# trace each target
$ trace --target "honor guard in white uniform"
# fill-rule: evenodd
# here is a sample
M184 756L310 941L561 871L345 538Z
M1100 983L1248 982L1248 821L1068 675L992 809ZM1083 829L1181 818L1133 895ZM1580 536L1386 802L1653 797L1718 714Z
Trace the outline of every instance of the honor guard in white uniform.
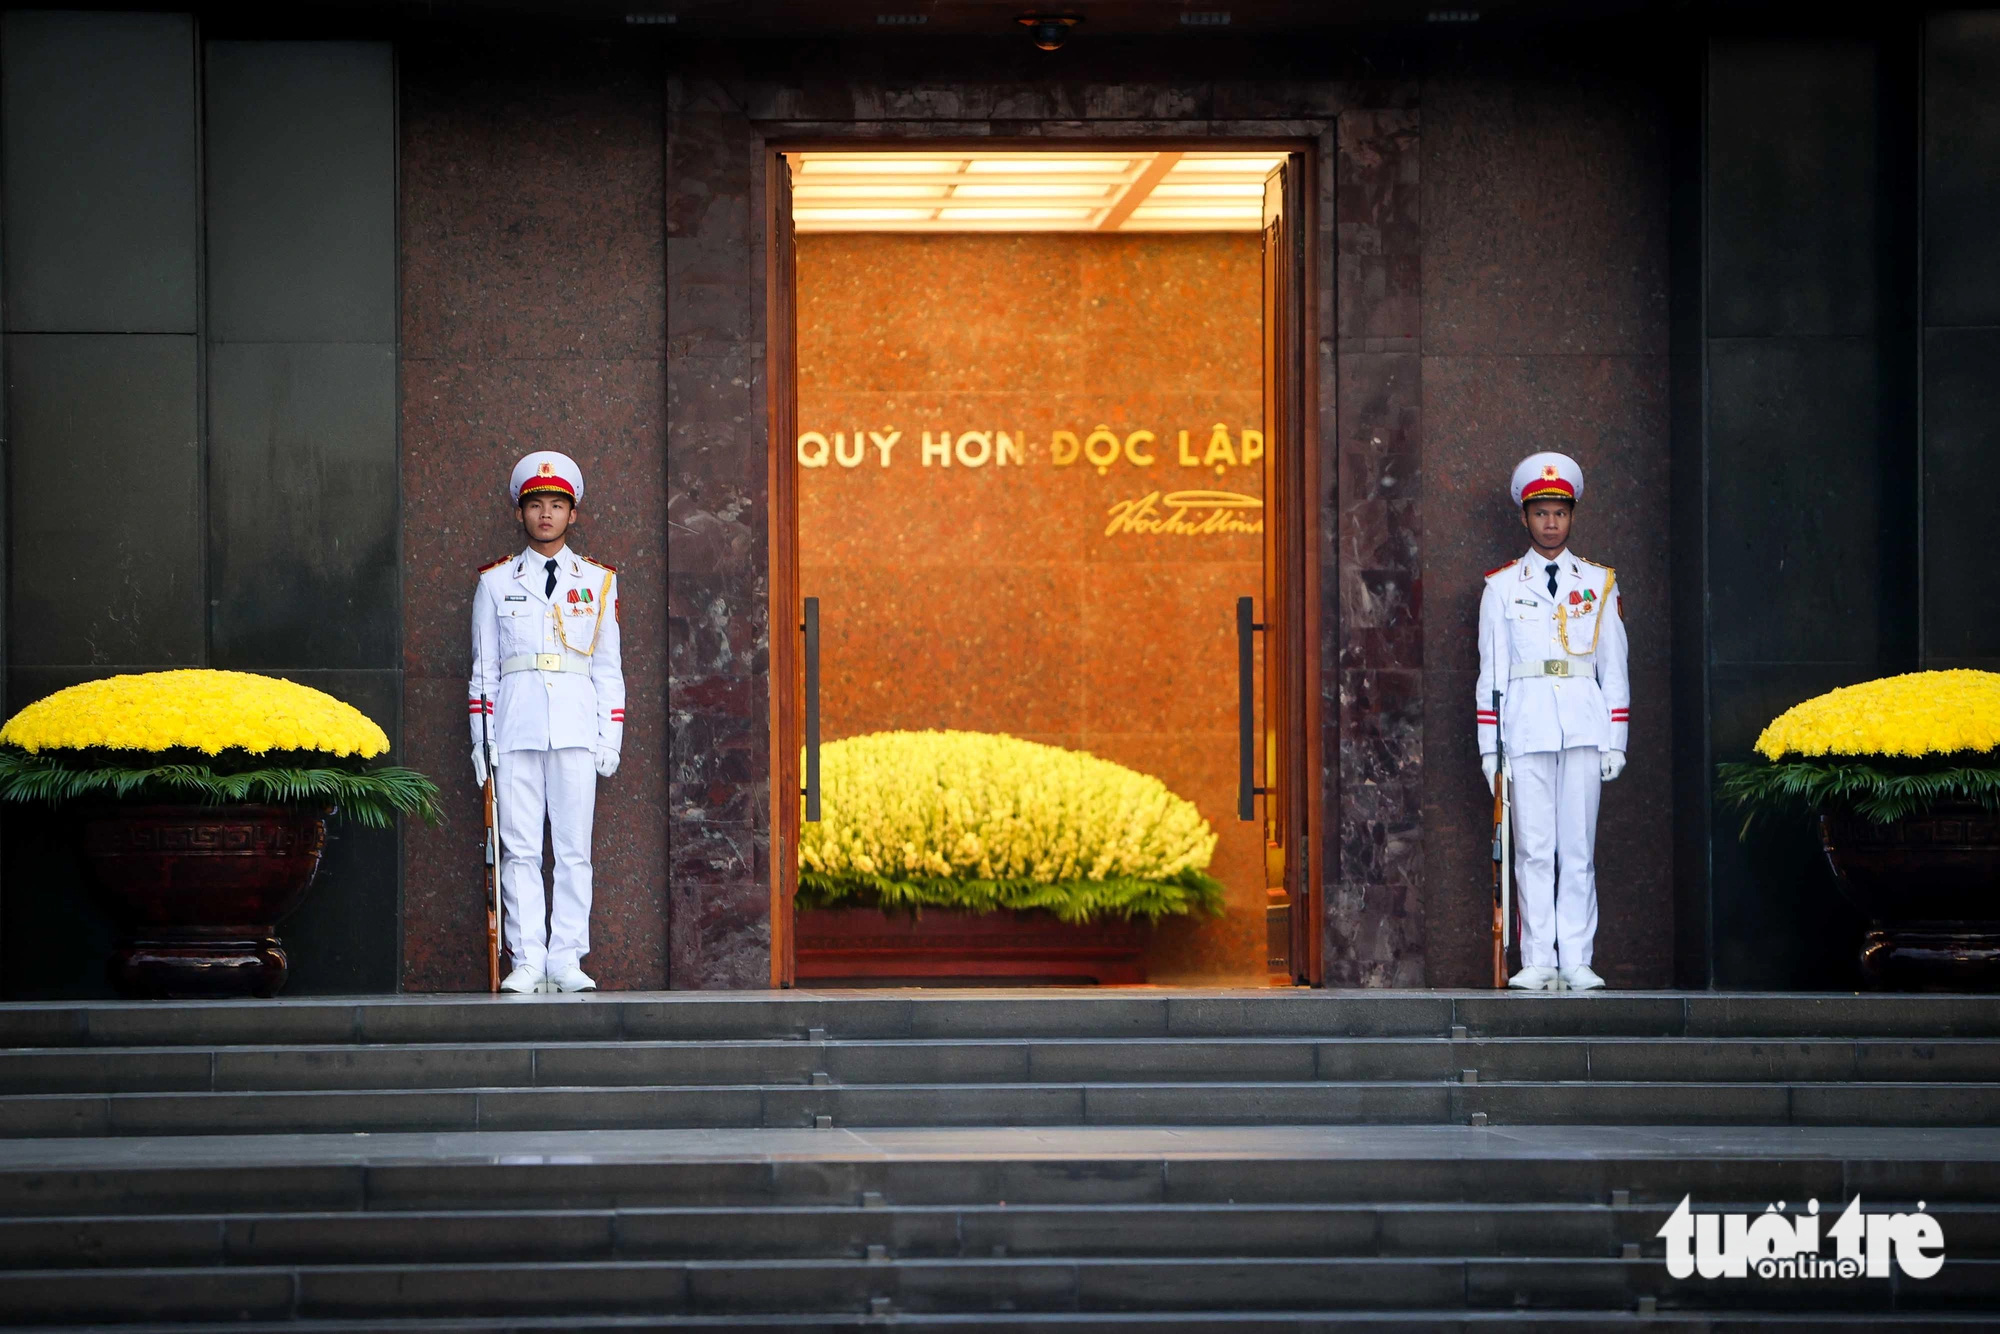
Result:
M1480 613L1476 729L1487 782L1491 788L1503 740L1514 819L1515 874L1522 968L1508 984L1523 989L1594 989L1604 982L1590 967L1597 919L1594 846L1601 783L1615 779L1625 766L1630 705L1626 634L1614 569L1578 557L1568 550L1570 519L1585 487L1581 467L1562 453L1540 453L1523 460L1512 475L1511 494L1532 537L1528 554L1486 573Z
M579 961L588 952L592 883L591 843L596 781L617 769L625 717L616 569L570 551L564 541L584 492L582 471L567 455L543 450L524 457L514 468L509 489L529 542L525 551L480 568L472 617L473 663L469 692L475 774L486 782L482 732L490 727L494 741L506 948L514 966L501 987L510 992L595 990ZM542 879L544 815L554 846L553 903L546 904Z

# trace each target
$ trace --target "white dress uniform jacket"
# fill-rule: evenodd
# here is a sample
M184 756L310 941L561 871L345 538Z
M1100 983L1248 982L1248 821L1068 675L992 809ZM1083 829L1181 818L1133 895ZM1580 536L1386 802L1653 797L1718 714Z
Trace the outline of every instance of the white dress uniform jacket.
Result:
M478 576L473 615L474 656L469 693L472 742L482 740L482 712L490 712L496 752L574 749L620 751L625 717L625 687L621 664L616 571L565 549L556 554L556 588L547 594L547 558L529 548L517 557L485 567Z
M1533 553L1487 574L1480 608L1480 669L1476 684L1477 740L1482 755L1494 754L1503 733L1508 756L1588 747L1601 751L1627 751L1630 697L1626 634L1613 570L1565 552L1552 560ZM1557 565L1557 591L1549 593L1546 566ZM1496 689L1502 696L1498 715L1492 706Z

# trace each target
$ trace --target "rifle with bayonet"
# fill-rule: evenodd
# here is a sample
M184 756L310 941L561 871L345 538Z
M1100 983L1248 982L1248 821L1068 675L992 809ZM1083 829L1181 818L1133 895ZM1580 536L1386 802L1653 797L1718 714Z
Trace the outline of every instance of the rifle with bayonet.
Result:
M1493 795L1493 814L1494 828L1492 847L1494 897L1492 915L1492 952L1493 986L1504 989L1508 982L1506 950L1511 926L1511 825L1504 738L1499 723L1501 692L1496 689L1492 694L1497 753Z

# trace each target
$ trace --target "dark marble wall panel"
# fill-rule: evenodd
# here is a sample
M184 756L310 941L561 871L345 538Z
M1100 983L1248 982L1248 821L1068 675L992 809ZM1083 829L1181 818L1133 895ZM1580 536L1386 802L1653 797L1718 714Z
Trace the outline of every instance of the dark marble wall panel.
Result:
M557 448L578 459L587 480L576 549L618 565L629 718L619 774L598 784L592 950L584 964L605 988L657 988L666 984L665 691L661 620L666 565L662 112L657 50L578 41L464 36L407 43L401 51L403 644L405 753L443 784L452 823L441 830L410 830L405 854L404 989L470 990L485 986L483 900L464 704L471 596L477 567L523 545L504 486L515 459L532 449Z
M1879 313L1877 174L1880 166L1875 97L1877 51L1864 41L1721 39L1712 45L1708 64L1709 188L1708 334L1713 337L1871 334Z
M0 229L4 236L6 454L7 462L8 712L81 679L139 666L199 665L204 651L197 326L200 231L194 23L186 15L16 11L0 18ZM69 818L15 809L5 816L6 895L0 902L0 996L105 995L109 928L88 899Z
M2000 561L1995 561L1991 544L2000 520L2000 376L2000 329L1931 329L1924 336L1925 407L1923 453L1924 517L1924 661L1929 666L1973 666L2000 671Z
M195 332L201 184L198 170L194 23L188 15L43 11L8 13L0 32L0 158L5 163L4 220L7 329L14 332Z
M387 347L396 340L395 56L389 43L313 41L214 41L206 44L204 95L208 335L212 342L369 343Z
M2000 326L2000 246L1995 245L1993 221L2000 213L2000 99L1993 91L2000 86L2000 11L1991 9L1932 15L1926 21L1923 93L1923 291L1925 324L1936 326Z
M1877 485L1875 405L1879 391L1875 339L1712 339L1710 347L1710 452L1711 656L1716 663L1815 661L1875 662L1878 650L1880 495Z
M122 15L9 15L5 32L8 235L9 283L10 617L37 630L12 637L11 705L111 671L206 665L278 671L354 702L397 738L401 691L397 681L394 364L394 101L387 45L339 47L349 58L305 78L299 58L330 52L304 44L225 46L208 69L206 116L197 113L193 30L187 19ZM397 984L399 849L395 831L361 833L343 825L293 938L293 992L383 991ZM13 996L102 992L103 931L80 891L9 903L4 987ZM71 860L39 830L7 849L18 883L82 886ZM197 332L197 261L205 237L208 322ZM378 313L372 326L341 321L338 312L358 303ZM343 155L373 162L371 181L337 169ZM314 117L353 112L314 140ZM218 329L266 342L218 342ZM275 320L244 318L259 303Z
M768 986L770 974L769 618L766 420L763 142L721 84L690 74L669 81L667 240L668 326L668 503L673 546L668 594L669 709L673 722L668 788L672 873L670 981L677 988Z
M1707 987L1712 980L1711 918L1709 885L1710 841L1715 815L1710 797L1707 632L1706 360L1705 312L1702 299L1706 278L1705 37L1692 31L1663 46L1664 87L1669 133L1670 358L1669 365L1671 510L1670 599L1672 624L1673 852L1675 952L1675 985L1685 988Z
M1480 774L1473 715L1482 572L1521 554L1528 542L1505 489L1516 462L1544 448L1572 454L1586 470L1586 497L1577 517L1575 549L1616 569L1630 629L1634 716L1627 774L1605 791L1598 836L1600 921L1594 965L1616 987L1667 985L1672 979L1670 671L1667 361L1667 130L1664 103L1640 69L1596 69L1584 58L1552 49L1441 58L1424 78L1422 453L1424 741L1423 792L1429 981L1446 986L1490 985L1490 797Z
M390 501L397 491L396 361L393 346L361 343L220 343L209 349L209 560L213 665L231 669L399 667L399 517Z
M270 672L322 689L356 706L383 727L401 759L400 565L396 393L396 100L388 42L208 42L204 77L207 605L209 666ZM401 971L401 830L371 831L336 821L315 892L284 932L294 962L288 989L299 994L394 991Z
M1916 338L1909 298L1918 290L1912 217L1915 90L1906 80L1915 52L1901 41L1800 37L1713 40L1706 54L1702 250L1705 377L1682 396L1700 404L1708 764L1747 758L1759 731L1781 710L1829 688L1908 668L1916 660L1918 459L1914 421ZM1738 818L1718 810L1706 829L1713 985L1744 987L1852 986L1856 928L1827 883L1822 860L1803 828L1772 827L1741 843Z
M38 629L9 637L14 665L124 664L130 666L200 665L205 651L205 620L201 496L196 340L192 336L21 334L7 339L8 410L10 421L10 624Z
M1995 246L1994 220L2000 213L2000 32L2000 12L1987 11L1934 15L1927 21L1923 123L1923 568L1922 660L1926 666L2000 668L2000 624L1991 613L2000 603L2000 580L1988 544L2000 511L2000 394L1993 371L2000 351L2000 246Z

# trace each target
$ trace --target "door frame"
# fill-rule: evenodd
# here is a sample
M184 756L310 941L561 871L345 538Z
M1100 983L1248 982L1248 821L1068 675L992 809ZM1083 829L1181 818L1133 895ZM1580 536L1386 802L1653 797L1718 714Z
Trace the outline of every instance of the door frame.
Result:
M799 754L803 733L800 548L796 453L797 375L797 304L787 154L811 151L1276 152L1293 155L1300 168L1305 271L1297 305L1302 457L1287 473L1297 485L1299 502L1281 508L1296 518L1289 546L1304 562L1299 577L1304 622L1266 636L1265 672L1268 678L1277 659L1270 649L1288 643L1299 658L1293 715L1301 720L1305 744L1292 748L1287 785L1304 806L1304 902L1316 928L1305 932L1310 948L1303 970L1294 959L1292 972L1312 986L1324 985L1326 832L1339 798L1324 758L1321 650L1328 616L1321 590L1321 567L1329 540L1321 517L1325 493L1320 458L1326 447L1321 401L1323 337L1328 335L1326 244L1332 239L1320 214L1321 181L1332 179L1330 123L1318 134L1271 135L1252 126L1239 133L1103 133L1073 136L937 136L916 125L839 123L818 132L793 130L763 142L766 310L767 460L770 506L768 615L771 747L770 975L773 988L793 985L796 852L801 831ZM1278 509L1266 496L1266 515Z

